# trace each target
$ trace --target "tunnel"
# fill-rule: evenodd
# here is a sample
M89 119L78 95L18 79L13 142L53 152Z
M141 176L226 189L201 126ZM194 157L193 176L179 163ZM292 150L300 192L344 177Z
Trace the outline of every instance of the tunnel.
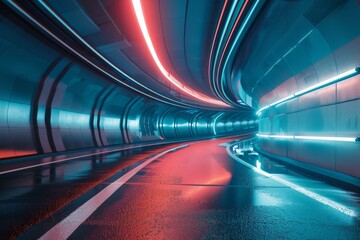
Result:
M360 239L360 98L360 1L355 0L30 0L1 0L0 5L0 239Z

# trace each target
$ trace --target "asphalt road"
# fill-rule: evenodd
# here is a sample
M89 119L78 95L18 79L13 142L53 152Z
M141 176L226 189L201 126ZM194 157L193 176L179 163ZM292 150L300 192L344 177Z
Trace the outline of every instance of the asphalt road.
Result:
M232 139L213 139L190 144L169 152L165 151L185 144L175 144L167 146L148 148L81 158L66 162L17 172L0 176L0 213L1 235L11 238L27 230L19 239L36 239L42 236L46 239L59 239L63 238L76 239L360 239L360 198L358 194L332 186L322 181L290 171L285 167L269 161L261 160L263 170L253 159L240 156L239 161L228 154L226 148Z

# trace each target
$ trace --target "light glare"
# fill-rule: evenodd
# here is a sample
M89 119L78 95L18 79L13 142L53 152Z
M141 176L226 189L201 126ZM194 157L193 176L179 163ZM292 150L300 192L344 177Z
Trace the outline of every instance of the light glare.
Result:
M357 69L355 68L353 69L338 75L334 77L319 83L309 87L305 89L295 93L295 96L299 96L307 93L322 87L336 82L345 78L347 78L357 73Z
M216 105L223 106L230 106L225 103L219 100L214 99L207 96L188 87L179 81L173 76L168 72L162 64L156 52L150 36L147 27L142 8L141 4L141 0L132 0L133 5L138 22L144 38L152 57L161 73L168 79L170 83L171 83L184 92L202 101Z
M269 138L288 139L292 139L311 140L326 141L351 142L357 142L355 137L336 137L318 136L302 136L284 135L271 135L257 134L258 137L265 138Z
M255 114L260 115L262 111L270 107L278 105L287 101L294 98L301 96L318 89L329 85L351 77L357 74L360 72L359 68L355 68L353 69L345 72L329 79L321 82L309 87L288 96L266 106L260 109Z
M353 217L357 217L357 213L353 210L344 205L343 205L321 195L311 191L294 183L291 182L280 177L269 173L242 160L235 155L230 151L229 147L227 147L227 151L229 155L237 161L249 168L252 169L258 173L263 175L292 189L323 204L328 206L348 216Z

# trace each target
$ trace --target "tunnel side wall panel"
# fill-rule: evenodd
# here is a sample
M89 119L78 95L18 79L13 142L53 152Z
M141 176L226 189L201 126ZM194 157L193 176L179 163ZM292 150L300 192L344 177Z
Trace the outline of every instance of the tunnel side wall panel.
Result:
M76 59L65 50L55 45L39 32L19 19L14 13L10 12L8 16L4 16L0 20L0 159L30 155L58 152L119 144L161 140L166 139L197 137L210 137L214 135L211 120L215 112L204 110L191 110L172 106L146 98L106 78L98 72ZM222 134L234 134L241 133L246 129L239 125L235 132L232 122L226 122ZM241 117L232 119L239 122L243 121Z
M278 108L270 109L264 112L259 122L260 134L273 135L306 136L335 137L358 137L360 132L360 125L359 121L360 117L360 92L356 90L360 88L360 78L359 75L349 79L290 101L282 105ZM305 163L348 175L359 178L360 160L360 144L353 142L323 141L312 140L292 139L261 138L258 145L264 150L273 154L292 159Z
M353 0L349 1L339 1L339 5L315 24L308 19L304 14L300 14L298 20L286 29L284 25L281 34L275 31L271 33L271 54L264 55L270 48L262 44L262 50L255 52L252 61L244 71L243 78L254 79L259 79L269 70L268 74L260 81L263 87L259 87L252 95L254 102L262 107L316 84L360 66L360 28L352 27L360 18L359 12L360 8L358 1ZM259 118L259 133L269 135L308 136L333 137L348 137L355 138L360 136L360 104L360 76L356 75L340 82L322 88L263 111ZM259 139L259 146L267 152L313 166L354 177L360 179L360 159L359 155L360 144L355 142L325 141L294 139L279 139L263 137ZM263 57L262 62L275 67L271 71L265 66L256 63ZM247 73L257 75L252 78L245 76Z
M37 52L36 48L42 46L42 43L35 38L29 35L11 21L5 17L0 20L0 95L0 158L13 157L38 153L38 147L32 125L35 120L34 115L33 102L36 97L38 88L44 73L51 63L56 59L57 55L45 46L41 52ZM33 70L38 68L38 72ZM45 52L49 50L49 54Z

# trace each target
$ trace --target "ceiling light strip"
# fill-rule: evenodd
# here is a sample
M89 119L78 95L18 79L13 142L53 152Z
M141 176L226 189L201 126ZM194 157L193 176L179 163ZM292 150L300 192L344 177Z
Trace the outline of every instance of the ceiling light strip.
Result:
M109 73L78 52L73 48L58 37L43 25L35 19L29 14L20 6L12 0L7 0L6 3L8 3L10 7L23 16L27 20L29 21L37 27L42 31L50 36L54 40L58 43L63 46L76 56L78 57L91 66L111 79L120 84L138 93L150 98L173 106L182 107L193 107L192 105L184 103L174 103L175 101L152 90L144 86L141 86L145 89L160 97L160 98L153 96L133 87L122 81L117 77ZM167 100L160 99L162 98L163 98Z
M349 142L357 142L357 138L351 137L332 137L314 136L294 136L294 139L311 140L328 141L332 141Z
M316 90L327 86L340 81L344 80L353 76L360 73L360 68L355 68L338 75L327 80L326 80L297 92L293 95L297 96L295 97L303 95Z
M263 1L261 2L258 0L256 0L243 22L232 44L228 54L227 54L222 70L220 82L222 80L222 76L224 76L224 72L225 70L231 55L235 48L240 38L244 32L245 28L250 20L253 14L259 5L260 7L263 6L259 3L264 3ZM226 97L226 95L224 92L225 92L222 84L222 91Z
M298 135L300 136L294 135L271 135L261 134L257 134L258 137L263 138L268 138L287 139L291 139L310 140L325 141L344 142L359 142L360 140L360 138L358 137L339 137L321 136L304 136Z
M215 65L217 61L220 49L220 45L221 46L225 36L226 30L228 27L238 1L239 0L234 0L227 18L224 26L223 29L217 49L213 63L213 65ZM221 97L221 95L218 91L218 89L214 86L216 85L215 80L215 66L213 66L212 71L212 81L213 91L214 89L218 97Z
M88 43L73 29L58 15L53 11L49 5L42 0L39 0L39 3L57 20L79 40L95 54L99 57L107 64L117 72L121 74L122 76L143 88L157 95L165 98L169 100L174 101L174 100L161 95L142 84L131 77L121 70L105 57L95 49ZM143 92L136 89L136 91L140 93L149 97L153 97L150 95L146 94ZM130 86L122 82L120 83L122 83L128 87ZM134 90L135 88L131 87L130 88ZM222 104L224 102L218 101ZM163 102L167 103L169 102L165 101ZM118 79L116 81L120 82ZM185 104L183 105L187 105L189 104ZM160 99L155 99L158 100Z
M188 87L179 81L172 75L165 68L162 64L157 54L148 31L141 4L141 0L132 0L133 5L138 22L139 25L146 43L149 50L155 63L160 71L165 77L171 83L184 92L202 101L212 104L220 106L229 106L229 105L221 101L207 96Z
M223 5L219 19L217 25L213 39L211 48L210 53L208 65L208 78L210 86L211 86L210 81L211 83L211 63L214 47L218 32L223 16L228 2L228 0L225 0L225 3Z
M222 78L219 76L221 64L225 53L233 33L238 23L238 22L243 14L244 11L248 3L248 0L246 0L243 4L242 6L239 14L234 25L233 26L230 34L228 38L224 48L221 55L217 71L217 77L218 81L216 81L217 87L219 90L221 87L221 91L226 99L227 99L227 101L231 102L231 99L225 94L224 85L222 82Z
M275 102L259 109L256 114L260 115L262 111L270 107L279 105L288 101L291 99L296 98L317 90L328 86L333 84L347 79L356 75L360 73L360 68L358 67L353 69L352 69L336 76L321 82L309 87L290 95Z
M219 78L220 66L229 43L233 33L235 29L236 28L239 21L242 16L245 9L248 3L248 0L246 0L243 4L235 22L228 37L222 52L219 63L217 71L217 78ZM217 87L219 88L219 86L217 83ZM219 83L219 81L216 82Z
M233 51L239 39L245 28L245 27L248 23L252 15L259 4L260 2L261 1L257 0L256 1L253 6L249 12L249 13L242 24L240 29L237 34L235 39L230 49L225 61L224 67L224 69L227 64L231 54Z

